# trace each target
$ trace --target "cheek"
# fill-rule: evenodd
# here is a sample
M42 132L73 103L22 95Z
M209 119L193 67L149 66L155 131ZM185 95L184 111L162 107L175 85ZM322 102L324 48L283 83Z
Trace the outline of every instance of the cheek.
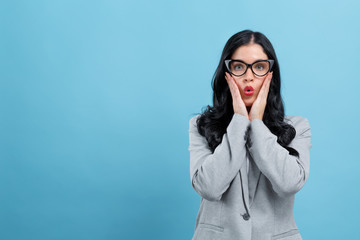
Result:
M259 91L257 91L258 93L261 89L263 85L264 81L259 81L257 85L256 84L256 89Z

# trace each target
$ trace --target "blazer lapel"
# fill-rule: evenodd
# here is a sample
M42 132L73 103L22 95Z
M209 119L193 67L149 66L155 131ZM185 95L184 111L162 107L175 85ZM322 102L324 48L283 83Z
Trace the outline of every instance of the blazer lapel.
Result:
M249 202L249 192L248 185L247 168L247 160L244 165L243 163L243 167L240 168L240 175L242 182L242 186L244 193L244 195L246 206L250 207Z
M249 152L247 152L247 156L249 157L249 172L248 176L249 196L250 206L252 205L257 187L259 182L260 176L260 171Z

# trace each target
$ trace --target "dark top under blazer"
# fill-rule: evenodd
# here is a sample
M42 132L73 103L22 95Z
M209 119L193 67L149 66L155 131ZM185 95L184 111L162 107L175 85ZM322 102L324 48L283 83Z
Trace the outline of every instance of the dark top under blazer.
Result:
M297 240L302 238L294 219L293 211L295 194L303 187L309 176L311 139L310 125L307 119L300 116L285 116L285 121L293 126L296 130L296 136L288 146L298 150L299 157L291 156L288 151L277 142L277 138L259 118L250 122L248 118L240 114L235 113L232 118L223 137L222 141L212 154L205 138L198 133L196 121L200 114L192 117L189 121L190 180L193 188L201 197L200 208L197 215L193 240L209 240L214 239L235 240ZM246 172L247 166L246 157L249 157L249 173ZM247 136L251 140L246 142Z

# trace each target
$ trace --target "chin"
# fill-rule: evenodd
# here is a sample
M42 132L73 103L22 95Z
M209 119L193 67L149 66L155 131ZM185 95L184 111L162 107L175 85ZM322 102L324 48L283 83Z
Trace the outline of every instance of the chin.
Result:
M247 107L251 107L253 103L254 102L245 102L245 106Z

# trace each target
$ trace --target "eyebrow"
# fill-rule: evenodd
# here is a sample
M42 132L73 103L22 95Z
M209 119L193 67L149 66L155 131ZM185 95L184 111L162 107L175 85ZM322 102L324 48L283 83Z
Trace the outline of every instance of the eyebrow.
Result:
M262 60L269 60L267 59L258 59L252 62L252 63ZM234 60L238 60L243 62L246 63L244 60L240 59L231 59Z

